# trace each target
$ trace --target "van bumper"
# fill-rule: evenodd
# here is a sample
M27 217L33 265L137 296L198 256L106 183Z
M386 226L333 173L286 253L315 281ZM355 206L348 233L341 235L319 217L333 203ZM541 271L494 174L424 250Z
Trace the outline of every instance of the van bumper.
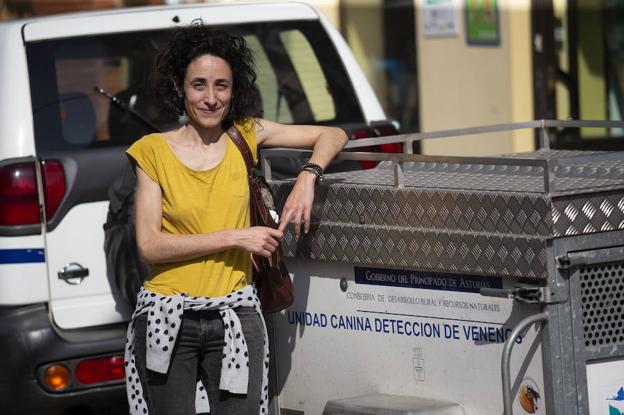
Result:
M41 414L107 414L128 413L124 381L88 388L78 386L76 381L64 392L53 392L45 388L37 377L43 365L56 362L62 363L71 361L77 358L86 358L94 356L123 354L127 323L110 326L67 331L63 331L53 327L49 317L47 305L43 303L17 307L0 307L0 368L0 404L1 412L6 415L34 413Z

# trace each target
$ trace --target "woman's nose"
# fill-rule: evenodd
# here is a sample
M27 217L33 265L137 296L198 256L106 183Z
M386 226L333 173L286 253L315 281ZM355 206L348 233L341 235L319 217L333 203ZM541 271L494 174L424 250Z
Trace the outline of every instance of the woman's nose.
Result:
M210 88L206 88L204 95L204 100L208 106L215 106L217 103L216 95L214 89L209 87Z

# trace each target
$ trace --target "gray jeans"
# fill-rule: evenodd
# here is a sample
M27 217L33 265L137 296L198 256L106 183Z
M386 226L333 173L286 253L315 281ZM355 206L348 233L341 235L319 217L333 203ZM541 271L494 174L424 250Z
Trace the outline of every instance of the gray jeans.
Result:
M145 359L147 318L144 314L137 319L135 329L137 369L148 405L150 415L195 415L195 396L197 379L201 379L207 389L211 415L258 415L261 393L263 354L263 326L259 315L251 308L235 308L240 321L249 352L249 378L248 393L244 395L233 394L219 389L220 374L223 355L224 337L223 322L217 311L184 311L182 325L174 347L168 372L163 374L146 369Z

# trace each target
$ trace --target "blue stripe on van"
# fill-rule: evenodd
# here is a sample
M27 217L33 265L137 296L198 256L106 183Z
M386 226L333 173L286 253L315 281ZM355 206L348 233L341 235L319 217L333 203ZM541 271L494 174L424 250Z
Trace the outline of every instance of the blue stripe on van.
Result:
M40 263L45 262L44 248L33 248L31 249L0 249L0 264L32 263Z

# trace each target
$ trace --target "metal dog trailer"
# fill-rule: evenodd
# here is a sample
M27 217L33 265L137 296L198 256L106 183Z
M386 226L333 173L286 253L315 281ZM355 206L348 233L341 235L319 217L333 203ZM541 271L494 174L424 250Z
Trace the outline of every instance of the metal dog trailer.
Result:
M310 233L298 240L288 231L283 243L295 285L295 304L284 312L269 317L274 351L274 409L281 409L281 414L556 414L624 414L624 152L561 151L549 149L549 132L555 128L586 127L623 128L623 121L540 121L362 140L348 145L352 149L392 142L403 142L405 154L341 153L339 159L382 161L375 169L329 174L317 189ZM541 143L538 151L495 157L450 157L410 155L413 141L443 137L494 133L525 128L540 130ZM263 152L262 165L266 178L271 179L271 160L281 157L304 157L300 151L279 149ZM280 206L294 183L285 179L270 182Z

